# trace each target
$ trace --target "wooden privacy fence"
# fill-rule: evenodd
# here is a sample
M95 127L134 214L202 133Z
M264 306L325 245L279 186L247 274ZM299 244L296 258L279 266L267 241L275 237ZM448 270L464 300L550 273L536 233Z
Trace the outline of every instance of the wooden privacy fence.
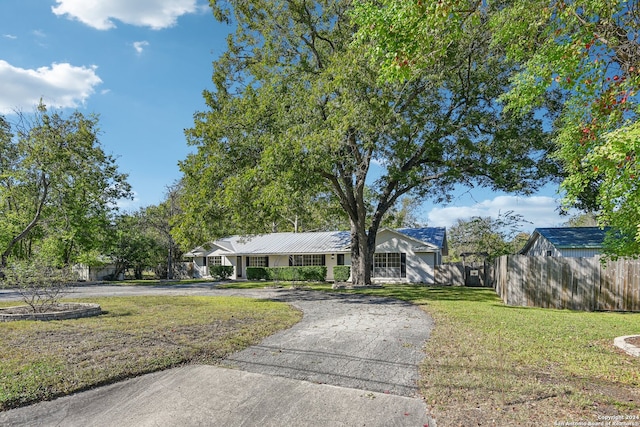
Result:
M624 259L602 263L599 257L585 258L570 258L541 256L507 255L495 260L495 279L494 286L497 293L506 304L514 306L529 306L536 307L593 311L633 311L640 312L640 260Z
M493 269L491 265L479 263L475 264L450 263L435 266L434 277L435 275L435 285L448 286L464 286L491 287L493 280L492 275Z

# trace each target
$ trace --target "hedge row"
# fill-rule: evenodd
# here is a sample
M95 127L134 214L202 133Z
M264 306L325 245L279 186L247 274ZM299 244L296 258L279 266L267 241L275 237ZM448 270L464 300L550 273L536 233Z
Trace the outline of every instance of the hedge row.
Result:
M350 276L350 266L338 265L340 266L334 266L333 268L333 272L334 280L337 282L346 282L349 280Z
M247 267L246 272L248 280L269 280L292 281L326 281L327 271L326 266L295 266L293 267Z
M209 271L211 276L220 280L225 280L232 276L234 271L234 266L214 265L209 267Z

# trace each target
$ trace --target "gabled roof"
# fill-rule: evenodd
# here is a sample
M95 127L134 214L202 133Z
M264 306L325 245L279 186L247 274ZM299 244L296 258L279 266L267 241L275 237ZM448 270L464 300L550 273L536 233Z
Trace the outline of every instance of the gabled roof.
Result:
M412 238L436 247L442 249L442 254L447 255L446 228L444 227L424 227L420 228L406 228L395 230Z
M218 240L194 249L186 254L187 257L196 257L205 256L213 251L207 251L205 247L210 247L234 254L241 255L305 254L350 252L351 236L349 231L334 231L332 232L274 233L261 235L247 236L232 236ZM417 229L402 229L393 231L404 235L413 240L431 247L442 248L446 243L444 228L432 228L428 227Z
M520 252L525 253L531 246L539 236L546 238L552 245L558 249L599 249L603 247L603 243L607 229L602 229L598 227L563 227L561 228L536 228L532 234L528 242Z
M230 244L230 252L243 255L290 254L305 254L316 253L345 252L349 250L350 240L350 234L347 230L337 232L275 233L251 236L232 236L221 240L221 242Z

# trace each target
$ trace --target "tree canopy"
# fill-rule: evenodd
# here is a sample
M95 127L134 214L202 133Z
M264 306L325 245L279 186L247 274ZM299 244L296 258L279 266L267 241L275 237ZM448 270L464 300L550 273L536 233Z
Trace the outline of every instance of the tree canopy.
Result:
M455 262L464 259L474 262L483 261L491 261L503 255L514 254L524 247L529 237L522 229L527 222L523 216L512 211L502 212L495 218L489 216L483 217L475 216L465 220L459 219L447 232L449 248L449 261Z
M486 24L492 46L504 46L505 60L515 63L519 71L509 76L510 91L501 96L507 108L515 114L525 113L549 103L550 99L561 102L561 113L554 123L557 148L553 155L561 161L566 174L562 187L566 193L566 203L590 211L598 211L599 224L613 226L606 250L613 255L640 255L640 171L637 157L640 129L637 122L640 75L640 12L637 1L512 0L508 1L443 0L436 2L408 2L400 0L377 0L360 2L354 15L360 26L359 39L362 46L367 46L371 60L382 65L385 80L411 78L449 54L449 47L466 36L467 28Z
M229 217L246 226L248 232L265 232L257 228L286 209L305 206L303 201L321 194L332 194L349 217L354 285L369 285L376 235L386 213L404 196L439 201L446 200L456 185L481 186L527 194L556 173L555 165L547 159L550 143L533 111L522 118L505 112L496 100L505 93L513 68L503 62L504 51L491 47L486 32L471 27L468 35L448 47L448 54L413 78L402 82L382 82L378 67L352 42L357 28L351 20L352 2L341 0L306 1L302 0L255 0L212 5L217 18L236 23L236 32L229 37L227 51L214 65L213 80L217 88L204 94L209 110L195 114L195 126L187 131L188 142L198 149L180 164L185 176L185 192L199 196L190 198L193 213L221 225ZM372 209L367 209L367 188L372 189Z
M0 241L1 267L5 267L8 257L27 259L37 255L54 264L67 264L81 253L87 253L102 243L100 239L110 220L118 200L129 195L130 189L125 175L119 172L114 158L103 151L98 139L98 118L86 117L77 111L66 117L59 112L49 111L42 103L32 115L19 114L17 122L12 124L0 116Z

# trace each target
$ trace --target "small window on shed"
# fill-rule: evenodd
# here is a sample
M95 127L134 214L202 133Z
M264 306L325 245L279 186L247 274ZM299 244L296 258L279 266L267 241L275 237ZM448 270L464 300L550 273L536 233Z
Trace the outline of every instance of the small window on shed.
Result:
M546 256L552 256L552 252L551 250L547 250L546 252Z

